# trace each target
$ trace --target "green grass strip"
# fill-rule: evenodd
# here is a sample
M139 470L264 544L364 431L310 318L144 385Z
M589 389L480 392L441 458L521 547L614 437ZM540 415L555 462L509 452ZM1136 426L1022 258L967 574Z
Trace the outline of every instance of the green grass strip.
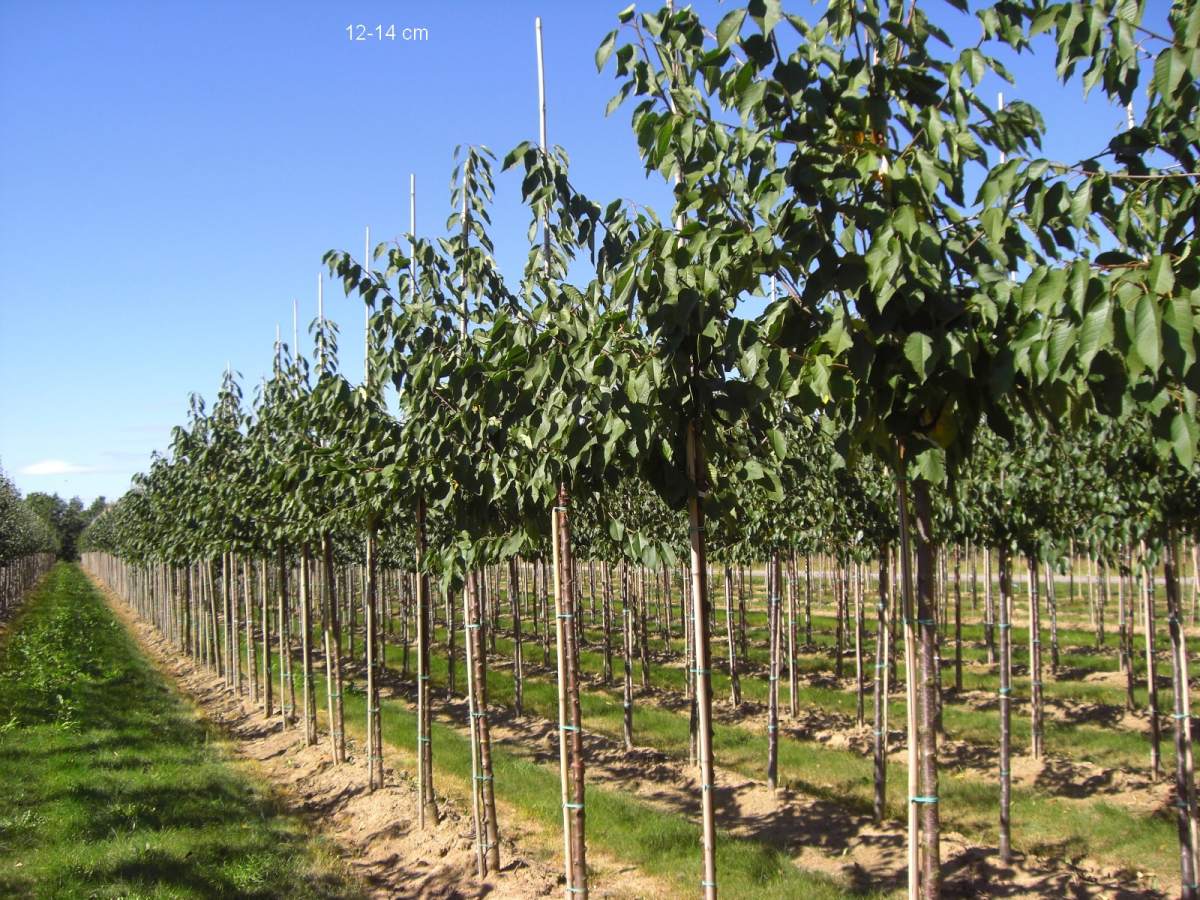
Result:
M313 898L362 896L359 887L343 875L330 847L306 836L304 825L209 747L207 729L145 659L77 567L60 563L31 597L0 653L0 896L47 898L188 898L192 897Z

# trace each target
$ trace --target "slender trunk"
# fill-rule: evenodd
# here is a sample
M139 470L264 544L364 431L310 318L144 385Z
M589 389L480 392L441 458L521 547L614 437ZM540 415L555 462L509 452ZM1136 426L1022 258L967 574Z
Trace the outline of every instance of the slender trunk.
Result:
M886 813L887 740L888 650L889 645L888 634L889 625L887 620L889 576L889 555L887 547L881 547L879 557L879 570L876 633L876 660L874 674L874 729L873 733L874 765L874 803L873 808L874 820L877 825L882 824Z
M812 613L811 615L813 593L812 582L811 555L806 553L805 560L805 578L806 582L805 595L805 608L804 612L805 620L805 647L811 647L813 642L812 635Z
M716 872L713 753L712 744L709 607L704 521L702 498L708 489L706 470L698 423L694 419L688 423L686 440L688 471L691 488L688 499L692 613L695 652L696 700L698 715L698 755L701 797L703 864L702 884L706 900L716 900Z
M344 710L342 692L341 653L342 649L332 536L325 532L322 536L322 548L324 568L324 643L327 683L327 705L329 718L332 756L335 763L345 763Z
M311 584L311 545L306 540L302 545L300 568L300 598L302 649L302 686L305 739L306 745L315 745L317 741L315 687L312 669Z
M778 687L780 667L780 602L778 585L780 577L780 561L778 549L773 549L770 554L769 569L767 577L767 595L769 655L768 716L767 731L768 735L767 786L772 791L777 790L778 762Z
M523 715L523 645L521 624L519 576L516 557L510 557L507 564L508 580L508 591L512 616L513 644L513 653L512 666L514 686L514 709L517 716Z
M568 882L572 895L586 898L588 893L587 879L585 829L585 795L582 720L580 697L579 653L574 622L577 612L575 596L569 511L570 496L565 484L560 483L555 518L557 580L562 581L556 597L556 612L558 627L560 694L565 695L565 702L560 702L560 740L566 745L569 762L570 782L567 805L571 846L570 860L571 870Z
M900 562L902 586L902 619L904 626L906 713L907 785L909 800L907 804L907 883L909 898L917 898L921 885L920 850L920 821L916 799L920 791L919 733L917 711L916 621L913 612L912 554L910 545L911 531L908 508L908 489L905 462L902 456L897 478L900 536Z
M788 604L787 633L789 695L789 714L794 719L798 714L798 670L796 664L797 623L797 580L796 551L794 545L790 551L787 563L788 578L787 583L787 600Z
M1145 633L1146 675L1148 697L1148 711L1150 731L1151 755L1151 777L1156 780L1161 777L1160 732L1157 687L1157 670L1155 656L1155 618L1153 580L1154 574L1146 561L1145 549L1143 546L1141 577L1144 610L1143 621Z
M999 550L999 606L998 610L999 652L999 710L1000 714L999 757L1000 799L999 846L1001 861L1006 864L1011 863L1011 685L1011 617L1012 601L1011 570L1008 548L1002 543Z
M264 663L262 684L263 688L263 712L269 718L273 713L273 671L271 649L271 633L269 612L268 569L267 562L264 557L259 562L262 632L262 654Z
M1060 663L1057 618L1057 599L1055 591L1055 585L1051 565L1047 560L1044 564L1045 579L1047 591L1047 606L1050 616L1051 646L1051 674L1057 673ZM1104 597L1101 589L1100 594L1100 601L1102 606ZM1102 610L1097 618L1102 622L1103 615Z
M257 703L259 698L259 691L257 657L257 648L254 627L254 611L255 607L253 591L252 564L247 556L242 562L244 585L245 623L246 664L250 698L253 703Z
M630 606L630 595L627 563L623 559L621 566L622 623L623 631L623 734L626 751L633 749L633 631L633 618Z
M383 788L383 764L380 702L378 680L378 648L381 636L378 621L378 566L375 528L371 527L368 531L365 550L365 584L364 588L365 624L365 651L367 687L367 743L368 789Z
M731 703L736 708L741 704L741 692L736 649L734 613L733 606L733 580L732 567L726 562L724 570L725 611L731 693Z
M855 637L856 699L856 724L861 728L865 723L865 666L864 659L865 637L865 616L863 590L862 564L856 561L854 565L854 615Z
M940 831L936 735L938 728L937 686L941 683L937 666L937 637L933 614L933 585L934 563L933 522L928 483L919 479L913 484L914 508L916 521L917 591L917 612L921 633L921 783L922 795L912 799L920 806L922 823L922 897L937 898L940 894L941 879L940 864Z
M434 824L438 823L438 812L433 783L430 672L431 633L433 628L433 609L430 600L428 576L425 571L426 537L424 497L419 497L417 501L415 531L416 634L417 678L417 738L419 827L424 830L427 822Z
M1174 705L1173 724L1176 764L1175 804L1180 847L1181 897L1190 900L1197 899L1197 846L1196 793L1193 760L1187 650L1183 628L1179 570L1179 540L1173 529L1167 528L1165 538L1165 563L1164 567L1171 652Z
M1029 614L1030 673L1031 685L1031 753L1034 759L1041 759L1043 755L1043 721L1042 668L1040 632L1040 608L1036 562L1030 555L1027 559Z
M954 550L954 620L955 642L955 689L957 693L961 693L963 689L962 665L963 661L962 646L962 604L961 581L961 557L959 548L956 546Z
M603 560L602 565L602 618L603 640L603 666L602 677L605 685L611 684L613 677L611 629L612 629L612 598L611 569L608 560Z
M497 872L500 866L498 825L496 811L489 719L488 715L486 651L483 636L484 619L481 605L480 572L468 573L464 590L466 602L464 609L465 648L470 657L467 663L470 680L469 690L474 691L473 715L478 743L480 776L476 786L479 792L483 828L481 834L485 842L483 849L488 871Z

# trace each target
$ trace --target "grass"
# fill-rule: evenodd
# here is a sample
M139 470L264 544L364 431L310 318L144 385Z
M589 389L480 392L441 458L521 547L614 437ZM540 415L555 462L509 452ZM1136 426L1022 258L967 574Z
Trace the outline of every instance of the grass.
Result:
M1141 815L1097 797L1083 801L1059 797L1041 789L1016 788L1013 792L1014 847L1023 851L1087 856L1117 866L1173 877L1176 867L1174 821L1165 815ZM779 746L781 783L814 797L835 802L856 813L869 814L872 800L872 762L868 756L810 741L784 738ZM993 845L997 838L998 786L994 780L944 769L941 782L942 810L946 826ZM1088 725L1069 725L1046 720L1047 745L1057 752L1107 765L1146 764L1146 736ZM635 741L686 759L689 737L688 715L637 698L634 710ZM765 778L766 736L760 729L718 724L714 728L714 751L719 765L753 778ZM615 689L589 688L580 699L586 729L620 740L622 732L622 696ZM995 747L998 721L995 711L974 711L954 703L949 692L944 714L948 734ZM553 674L528 666L523 695L526 712L552 720L557 715ZM803 685L797 699L801 708L816 706L853 715L853 692ZM510 666L494 660L488 670L489 700L510 707L514 699ZM888 802L893 814L904 809L906 778L902 765L888 765ZM683 691L683 670L654 664L651 684ZM1022 706L1013 713L1014 753L1026 750L1029 742L1029 720ZM447 663L439 653L431 659L431 677L437 693L446 685ZM755 678L743 677L744 695L765 701L767 687ZM595 650L580 654L584 670L599 673L603 656ZM890 718L894 728L903 726L903 702L892 700ZM714 690L720 695L727 689L728 679L714 671ZM497 636L497 652L511 654L511 641ZM531 642L526 648L526 661L533 664L541 657ZM389 645L388 659L396 667L400 649ZM459 688L463 686L461 651L458 647ZM640 684L640 670L635 661L635 685Z
M587 786L587 845L666 882L685 896L696 892L700 876L700 828L691 817L667 811L622 792L591 785ZM765 843L718 832L717 859L720 889L728 896L830 898L879 895L875 892L853 892L830 877L798 869L784 852ZM498 803L507 804L548 833L557 835L562 827L558 766L541 764L496 742L493 746L494 784ZM435 793L446 794L448 780L452 785L451 793L465 801L471 776L470 743L463 730L435 720L433 730ZM381 715L384 741L411 765L415 765L416 713L402 700L383 699ZM365 740L366 697L360 685L348 684L344 689L344 710L347 734ZM315 678L318 709L325 708L325 678Z
M77 567L60 563L31 597L0 651L0 866L0 896L62 898L353 897L362 895L327 845L306 835L302 821L287 814L267 792L226 760L204 726L145 659Z

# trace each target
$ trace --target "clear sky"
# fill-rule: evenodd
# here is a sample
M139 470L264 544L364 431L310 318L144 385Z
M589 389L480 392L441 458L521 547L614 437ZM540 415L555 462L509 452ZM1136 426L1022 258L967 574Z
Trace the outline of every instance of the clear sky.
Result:
M315 284L322 254L333 247L361 255L364 225L372 228L372 242L398 237L408 230L408 174L417 174L419 232L442 234L447 214L452 149L459 143L486 143L499 155L538 132L533 17L544 18L550 140L569 150L577 185L602 203L621 196L665 209L668 192L643 174L625 108L606 120L603 110L616 85L611 70L596 74L593 51L627 0L398 2L16 2L0 0L0 452L0 463L21 489L116 498L185 416L190 391L212 397L226 362L245 375L247 396L269 365L276 323L290 335L292 298L301 301L301 333L315 312ZM1053 56L1043 52L1011 63L1018 82L1005 93L1038 105L1050 128L1047 156L1075 159L1100 149L1123 123L1123 113L1053 81ZM516 274L525 260L528 215L520 206L517 176L499 176L494 232L500 266ZM329 284L325 309L340 321L343 370L361 372L362 307ZM350 41L347 25L396 26L397 40ZM952 35L966 46L979 36L975 23L962 20ZM706 19L714 25L724 11L718 2L703 2ZM427 40L403 41L405 27L428 29Z

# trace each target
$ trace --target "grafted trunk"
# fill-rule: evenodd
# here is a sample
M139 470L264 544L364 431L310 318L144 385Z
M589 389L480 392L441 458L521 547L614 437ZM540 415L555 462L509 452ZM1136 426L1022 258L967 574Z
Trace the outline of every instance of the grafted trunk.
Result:
M916 531L917 581L917 613L921 639L921 795L912 799L921 811L922 861L921 896L932 899L939 897L941 884L940 847L939 786L937 760L938 703L937 696L940 677L937 667L937 635L933 617L934 589L933 521L928 484L918 479L913 488Z
M1146 563L1146 553L1143 545L1141 579L1143 602L1143 621L1145 633L1146 677L1148 695L1147 704L1150 732L1151 768L1151 777L1157 779L1161 777L1161 761L1160 746L1161 738L1158 703L1157 684L1157 669L1155 655L1155 612L1153 598L1153 571Z
M1197 900L1197 849L1196 792L1193 761L1187 651L1182 619L1182 606L1179 579L1179 548L1177 535L1168 527L1165 536L1165 561L1164 570L1171 651L1173 696L1174 700L1173 726L1176 757L1175 802L1180 849L1181 895L1186 900Z
M419 827L424 828L427 821L436 824L438 820L438 810L434 792L432 759L430 667L430 655L433 609L430 600L428 577L425 571L426 537L424 498L420 497L417 502L415 530L416 633L417 679L417 738Z
M515 557L510 557L507 564L508 582L508 592L512 617L513 645L512 667L514 686L514 711L517 716L523 715L523 644L520 608L520 589L517 562Z
M1030 555L1027 560L1029 613L1030 671L1031 685L1031 754L1035 760L1043 757L1043 718L1042 667L1040 631L1040 608L1036 562Z
M302 654L302 680L303 710L306 744L315 745L317 741L316 724L316 701L312 667L311 580L311 545L306 540L302 545L300 568L300 595Z
M633 615L630 606L630 598L628 580L628 568L626 562L622 560L621 571L623 657L623 736L626 750L633 750L633 658L634 648L633 625Z
M955 642L955 691L961 693L963 689L962 664L963 660L962 647L962 603L961 580L961 557L959 548L956 546L954 550L954 620Z
M700 802L702 823L703 873L702 884L706 900L716 900L716 872L714 792L714 766L712 740L710 622L703 502L702 498L708 491L707 475L698 423L694 420L688 423L686 436L688 471L691 487L688 500L690 561L693 637L695 649L696 703L698 718L698 757L701 793Z
M558 648L560 704L560 741L566 752L566 770L570 773L569 786L563 785L571 851L568 886L572 895L586 898L588 894L585 830L585 773L580 696L579 652L574 625L576 611L569 511L570 496L565 485L560 483L555 514L556 588L556 614L558 618Z
M474 726L474 735L477 742L479 771L474 788L478 791L481 822L479 836L486 867L483 873L500 871L498 824L496 810L487 693L485 643L483 637L484 620L481 604L480 575L477 571L467 575L464 587L464 646L467 657L469 705Z
M731 702L735 708L741 704L741 691L736 648L733 600L733 577L732 568L727 562L724 566L724 579L725 611L731 694Z
M265 557L259 561L262 633L263 679L262 678L263 712L269 718L273 713L273 670L271 650L271 632L269 610L268 569Z
M780 667L780 602L778 586L780 575L780 562L778 550L774 548L771 552L767 582L768 634L769 648L768 721L767 727L768 739L767 783L769 789L773 791L777 789L778 761L778 687Z
M876 610L876 660L874 674L874 742L874 801L873 810L875 824L881 824L886 814L886 789L888 740L887 735L887 720L889 624L887 620L889 579L888 548L882 547L879 556L878 596Z
M1000 804L999 823L999 849L1002 862L1011 863L1011 652L1011 614L1012 604L1011 571L1008 547L1002 543L999 552L999 605L998 609L999 653L999 704L1000 720L999 753Z
M342 646L332 542L331 536L326 532L322 537L322 548L324 567L323 615L324 625L324 646L327 682L327 703L331 735L331 750L334 763L345 763L344 709L342 695L343 685L341 663Z
M378 646L380 637L378 623L378 577L375 529L371 527L367 535L365 553L365 650L367 693L366 704L368 789L372 791L383 786L383 771L381 717L377 672L378 664Z
M603 661L602 679L606 685L611 684L613 678L612 641L611 636L612 624L612 598L611 569L608 560L603 560L602 565L602 595Z

